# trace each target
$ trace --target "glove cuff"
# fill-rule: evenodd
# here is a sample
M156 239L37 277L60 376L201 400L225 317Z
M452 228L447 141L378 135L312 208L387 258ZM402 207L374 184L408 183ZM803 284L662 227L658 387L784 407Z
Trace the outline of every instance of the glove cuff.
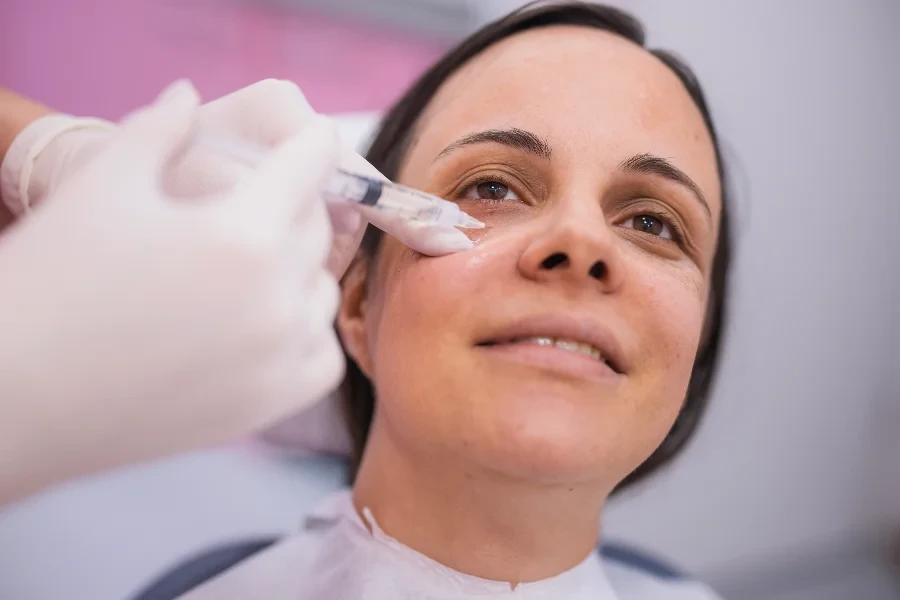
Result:
M30 212L32 205L32 198L30 194L31 179L34 172L35 163L41 153L56 139L63 134L76 130L85 129L113 130L116 126L112 123L101 119L81 118L60 114L52 114L40 118L32 122L19 133L13 141L0 165L0 198L15 215L20 215Z

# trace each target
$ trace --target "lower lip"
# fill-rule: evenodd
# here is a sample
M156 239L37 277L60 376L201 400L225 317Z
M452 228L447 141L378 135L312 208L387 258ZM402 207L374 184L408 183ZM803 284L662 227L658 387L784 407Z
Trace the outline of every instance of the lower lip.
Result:
M589 356L565 350L549 345L541 345L531 342L514 342L501 344L477 346L477 349L493 356L539 369L555 372L572 378L603 382L610 382L622 376L604 362Z

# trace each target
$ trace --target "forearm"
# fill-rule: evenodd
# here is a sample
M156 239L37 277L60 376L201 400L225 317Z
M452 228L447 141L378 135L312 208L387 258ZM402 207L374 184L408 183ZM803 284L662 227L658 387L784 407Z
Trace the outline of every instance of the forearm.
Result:
M4 89L0 88L0 162L1 164L17 135L28 125L39 118L53 112L52 110L36 102ZM14 221L15 217L0 197L0 232Z
M40 117L55 112L45 106L0 87L0 159L3 158L16 136L29 124Z

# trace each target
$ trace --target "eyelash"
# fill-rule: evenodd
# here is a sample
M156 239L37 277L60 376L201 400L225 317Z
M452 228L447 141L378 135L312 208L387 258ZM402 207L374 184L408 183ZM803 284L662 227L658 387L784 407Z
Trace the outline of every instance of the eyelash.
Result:
M475 177L465 185L458 196L461 200L472 190L483 183L499 183L503 185L519 197L519 201L523 201L521 195L514 190L517 186L514 182L505 176L497 173L486 173ZM478 201L483 203L494 204L509 202L512 200L496 199L485 199L479 198Z
M670 241L682 246L686 243L686 238L685 231L678 221L667 211L657 208L641 208L632 212L628 217L623 220L627 221L642 216L649 216L657 219L669 227L672 234L672 239L668 240L659 236L653 236L650 234L645 234L666 241ZM640 233L640 231L634 230Z
M666 241L670 241L684 247L686 240L686 233L676 218L672 217L671 213L656 207L648 208L633 211L624 221L647 215L659 220L670 228L672 235L671 240L650 234L643 234ZM458 195L461 200L472 190L483 183L499 183L503 185L519 197L519 201L523 201L522 196L514 189L518 186L509 178L498 173L485 173L468 182ZM498 204L512 201L501 199L485 199L479 198L478 201L489 204ZM635 229L636 233L643 233Z

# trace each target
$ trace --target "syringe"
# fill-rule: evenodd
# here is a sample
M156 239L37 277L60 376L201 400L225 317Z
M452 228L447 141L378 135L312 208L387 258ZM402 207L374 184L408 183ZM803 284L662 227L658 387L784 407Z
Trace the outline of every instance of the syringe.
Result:
M468 228L483 228L484 224L460 210L458 205L433 195L391 182L377 179L336 168L333 174L327 177L321 189L324 199L328 202L358 204L389 213L402 219L428 225ZM203 129L197 135L195 142L210 150L222 153L251 167L255 167L261 163L268 150L242 139Z

